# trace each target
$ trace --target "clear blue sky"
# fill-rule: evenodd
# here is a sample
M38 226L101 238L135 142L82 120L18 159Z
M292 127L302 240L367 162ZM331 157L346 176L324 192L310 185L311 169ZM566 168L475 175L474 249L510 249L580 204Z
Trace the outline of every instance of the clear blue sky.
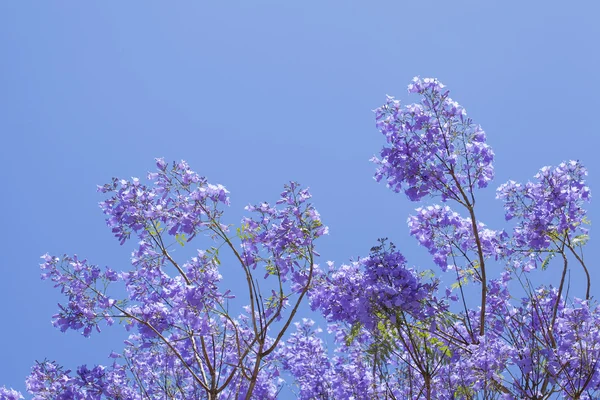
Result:
M494 200L494 188L508 179L528 180L541 166L579 158L589 169L592 194L600 192L600 159L598 155L600 71L598 2L501 2L307 1L159 2L153 1L63 2L18 0L0 2L0 173L2 209L0 303L3 309L0 336L0 383L24 390L23 380L36 359L55 359L72 368L81 363L108 363L108 353L121 348L122 331L117 327L89 340L75 334L62 334L49 324L61 295L39 277L39 256L45 252L79 254L100 265L127 269L131 244L120 247L104 224L95 187L115 176L142 176L154 166L153 158L186 159L194 169L231 190L232 205L225 219L237 224L245 204L276 199L284 182L293 179L311 187L315 203L331 233L321 244L322 259L340 262L367 252L378 237L389 236L411 261L430 268L429 260L408 235L405 220L415 205L372 181L374 167L367 161L383 144L383 137L375 130L372 110L383 103L386 93L411 102L405 88L414 75L439 77L474 120L483 126L496 153L496 181L491 189L481 192L482 219L493 228L502 228L501 204ZM593 232L586 258L593 264L599 243ZM597 281L600 275L591 264L593 278ZM590 217L595 223L597 214L590 209Z

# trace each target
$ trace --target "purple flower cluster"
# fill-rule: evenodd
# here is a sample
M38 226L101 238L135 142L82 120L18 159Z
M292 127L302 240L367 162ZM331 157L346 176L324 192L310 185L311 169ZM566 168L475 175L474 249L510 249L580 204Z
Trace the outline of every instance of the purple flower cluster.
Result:
M565 298L559 297L557 288L540 286L521 300L520 306L507 306L508 312L500 308L495 309L496 320L504 319L502 330L496 329L503 334L505 343L509 348L509 365L515 366L520 373L516 374L511 386L516 398L529 398L554 392L560 393L563 398L597 398L600 387L600 348L599 344L600 310L595 306L590 306L589 302L575 298L573 304L567 305Z
M514 238L518 247L526 247L537 250L547 248L554 238L573 241L577 235L588 233L584 228L586 211L583 207L584 203L590 201L591 197L590 190L585 184L585 177L588 171L577 161L562 162L557 168L543 167L535 176L537 182L529 182L524 185L511 181L500 186L497 191L497 197L505 202L506 220L518 218L517 225L514 230Z
M330 275L317 280L316 287L309 293L313 310L318 308L331 323L341 321L351 324L360 323L369 328L374 328L380 320L381 313L389 315L400 311L413 315L419 315L424 307L424 302L433 288L432 284L424 283L415 270L406 267L406 260L400 252L396 251L394 245L385 245L385 240L381 240L381 244L373 248L369 256L349 265L342 265L340 269L330 271ZM332 269L334 264L329 264Z
M221 185L209 184L206 179L193 172L185 161L174 163L170 169L164 159L156 159L158 171L148 174L148 178L153 184L152 188L142 184L138 178L133 178L129 181L114 178L112 183L97 187L100 192L114 194L111 198L99 204L107 217L107 223L122 245L135 232L142 241L164 229L172 236L189 235L187 241L191 240L197 233L206 229L217 221L221 213L216 207L221 204L229 205L228 191Z
M16 400L23 399L23 397L21 393L13 389L9 389L3 386L4 387L0 387L0 400Z
M378 182L384 177L389 187L396 192L403 190L410 200L417 201L428 195L441 194L442 200L451 199L462 201L465 195L464 187L471 193L475 187L484 188L494 176L492 161L495 154L487 144L484 131L467 117L465 109L449 97L449 93L438 80L429 78L422 79L415 77L409 87L409 92L421 95L421 102L402 107L399 101L388 96L386 104L375 110L378 130L386 137L388 145L381 150L380 158L372 158L378 166L375 176Z
M346 341L348 333L342 326L335 324L329 324L330 332L335 335L334 341L338 346L330 358L323 341L319 336L322 332L321 328L313 329L314 321L304 318L301 323L296 323L296 331L278 351L277 357L280 361L282 370L292 375L297 390L296 397L302 399L353 399L384 398L385 389L380 386L368 363L368 357L364 357L364 351L372 341L368 332L364 330L357 334L351 342Z
M246 207L247 210L256 214L254 218L243 218L242 223L242 240L243 258L246 264L255 268L261 262L268 264L267 273L279 276L284 283L291 274L294 282L306 280L300 265L308 261L312 265L310 258L314 240L319 237L328 233L328 228L322 224L320 215L308 201L312 197L308 189L300 189L298 183L292 182L285 188L275 206L265 203Z
M471 219L462 217L448 206L435 205L416 209L416 215L411 215L408 220L410 234L416 238L420 245L426 248L433 256L435 262L444 272L449 268L448 260L450 256L453 260L452 268L457 258L466 259L469 267L474 268L477 261L471 261L472 256L478 252ZM505 233L487 229L483 223L478 222L478 235L484 256L498 258L502 253L502 244L506 237Z
M312 329L314 321L305 318L300 322L295 322L296 330L277 351L277 358L281 363L281 368L286 371L292 374L298 387L298 398L304 400L326 398L326 394L330 392L330 382L331 367L328 355L323 345L323 341L316 336L321 333L321 329Z
M371 367L369 358L364 356L370 340L370 335L365 332L361 332L351 344L341 343L339 337L336 343L340 344L332 358L331 395L327 398L340 399L363 399L382 398L384 392L378 383L376 378L376 374ZM335 333L335 325L333 328Z
M44 361L36 364L33 368L31 374L26 381L27 389L30 393L35 394L35 399L56 399L61 400L80 399L99 400L105 398L115 398L118 392L113 391L114 387L108 383L107 377L110 381L110 374L107 374L105 367L97 366L91 369L84 365L79 367L75 375L71 375L71 370L64 371L62 367L53 362Z
M117 274L107 267L103 273L99 267L90 264L85 260L81 260L76 256L71 257L65 256L61 259L47 254L41 257L44 261L40 266L43 272L42 279L50 279L55 283L55 287L59 287L69 300L67 304L59 304L60 312L53 316L53 325L63 332L69 329L78 330L83 329L82 334L88 338L94 328L100 333L98 322L103 319L109 325L113 325L113 319L110 310L116 301L105 294L106 284L117 280Z

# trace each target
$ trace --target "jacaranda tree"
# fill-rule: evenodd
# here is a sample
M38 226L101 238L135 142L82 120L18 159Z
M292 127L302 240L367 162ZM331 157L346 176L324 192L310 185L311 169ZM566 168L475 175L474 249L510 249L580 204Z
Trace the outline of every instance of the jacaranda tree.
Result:
M26 382L29 393L36 399L276 399L284 387L302 399L600 399L600 313L591 295L590 278L583 251L587 240L585 203L590 201L585 169L577 160L543 168L526 185L510 181L497 188L497 198L504 202L507 230L491 230L477 218L476 194L493 180L493 153L480 126L473 123L437 79L413 79L408 91L421 97L419 103L403 106L391 96L376 112L376 123L387 142L376 159L376 178L415 202L428 198L438 199L442 204L419 207L407 220L411 235L431 254L436 268L424 270L409 267L405 258L388 239L380 239L367 256L341 266L318 267L315 240L328 232L310 201L310 192L293 182L286 185L278 201L245 207L249 214L236 229L221 222L223 206L228 205L228 190L194 173L184 161L170 165L158 158L156 171L148 175L148 182L115 179L97 189L107 197L101 204L108 225L121 244L136 241L129 271L105 270L77 256L43 255L42 278L49 280L67 297L52 322L60 331L77 330L87 337L117 321L130 332L121 352L111 354L112 366L80 366L74 373L51 361L37 362ZM246 283L246 292L234 294L248 305L236 313L229 310L232 293L221 284L221 261L240 265L235 272ZM307 302L326 319L328 337L310 320L296 318L302 304ZM195 239L202 240L202 250L189 260L177 260L172 249ZM568 291L570 268L580 269L587 279L583 293ZM19 392L0 387L0 399L22 399ZM115 296L126 288L126 299Z

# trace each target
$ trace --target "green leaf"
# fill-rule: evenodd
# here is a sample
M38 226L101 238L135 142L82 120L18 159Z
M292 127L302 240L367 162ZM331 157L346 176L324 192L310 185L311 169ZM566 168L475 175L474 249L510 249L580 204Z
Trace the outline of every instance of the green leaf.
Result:
M460 281L454 282L451 286L451 287L453 290L458 288L462 286L466 286L467 285L469 281L467 277L464 277L459 280Z
M346 336L345 340L347 347L348 345L349 347L359 334L362 328L362 324L359 322L356 323L351 326L351 330L348 336Z
M546 270L552 258L554 258L555 254L554 252L550 252L543 261L541 266L542 270Z
M159 234L164 230L161 226L160 222L157 221L157 222L151 225L152 226L147 226L145 229L149 234L153 236L157 236Z
M458 386L454 394L455 397L460 398L472 399L475 394L474 390L472 388L465 386Z
M185 246L186 240L186 235L183 233L179 234L178 233L175 237L176 241L183 247Z
M581 234L572 239L572 244L577 247L584 246L587 242L589 239L589 235L585 234Z
M219 250L218 248L213 246L205 252L209 255L213 257L210 258L217 264L215 265L220 265L221 263L218 257Z

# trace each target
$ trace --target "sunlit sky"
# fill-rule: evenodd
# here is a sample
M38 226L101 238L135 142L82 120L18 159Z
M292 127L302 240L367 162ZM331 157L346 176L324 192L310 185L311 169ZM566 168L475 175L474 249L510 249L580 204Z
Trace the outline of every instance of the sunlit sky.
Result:
M108 354L120 350L125 331L118 326L88 340L74 332L63 334L49 324L62 298L49 282L40 281L38 263L41 254L77 254L97 264L120 270L128 268L133 242L120 247L107 228L97 204L102 199L95 187L115 177L143 176L154 167L154 158L186 159L195 171L229 188L232 202L225 219L238 224L246 204L277 200L283 184L293 179L311 188L314 203L331 232L320 244L321 262L332 260L338 264L367 253L378 237L390 237L412 263L428 269L434 265L408 234L406 218L417 205L372 180L374 167L368 160L383 146L383 137L375 130L372 110L384 102L386 93L407 102L418 100L405 92L412 76L437 77L449 87L452 96L486 132L496 155L496 179L491 188L480 192L479 215L492 228L504 228L501 204L495 200L494 188L508 179L527 181L540 167L578 158L588 167L592 195L600 185L600 159L597 148L600 69L598 2L500 2L308 1L160 2L154 1L62 2L18 0L0 2L0 106L2 209L0 303L4 306L0 334L0 383L24 391L24 380L35 360L52 359L73 369L80 364L109 363ZM592 265L598 254L594 230L586 257ZM232 283L240 269L223 267ZM556 270L548 269L548 281L556 280ZM571 291L582 287L582 282L574 280ZM590 220L596 221L594 209L590 208ZM593 279L600 276L591 264Z

